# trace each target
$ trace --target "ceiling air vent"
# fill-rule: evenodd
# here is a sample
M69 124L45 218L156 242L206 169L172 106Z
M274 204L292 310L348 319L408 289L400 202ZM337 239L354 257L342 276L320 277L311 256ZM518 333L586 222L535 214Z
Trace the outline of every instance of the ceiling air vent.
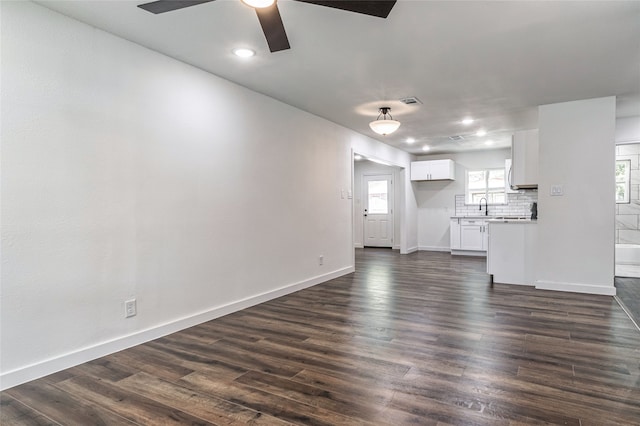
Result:
M449 136L448 138L453 141L460 141L464 139L464 137L460 135L456 135L452 136Z
M422 104L422 102L416 97L406 97L399 100L401 101L401 102L407 105Z

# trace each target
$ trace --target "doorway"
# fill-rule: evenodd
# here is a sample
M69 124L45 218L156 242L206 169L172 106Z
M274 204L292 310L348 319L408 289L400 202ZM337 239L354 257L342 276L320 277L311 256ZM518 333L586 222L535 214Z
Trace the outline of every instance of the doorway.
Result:
M352 205L353 221L353 248L362 248L366 246L377 247L388 247L402 251L402 225L403 221L405 180L405 168L354 152L353 171L353 201ZM370 242L366 242L365 235L368 231L365 226L375 225L375 222L365 225L365 219L376 219L376 216L370 217L369 212L367 190L370 181L376 181L382 175L385 179L390 178L387 191L387 206L388 212L387 223L390 227L386 238L384 229L380 231L380 222L377 223L380 238L369 238ZM379 203L383 196L379 193L371 201L375 208L379 208ZM372 189L376 193L375 183Z
M363 175L363 196L364 206L363 215L364 219L363 236L363 245L366 247L393 247L393 201L394 199L393 174L380 174L378 175Z
M640 325L640 187L637 183L636 176L640 171L640 143L629 143L616 145L616 215L615 238L615 284L618 301L633 319Z

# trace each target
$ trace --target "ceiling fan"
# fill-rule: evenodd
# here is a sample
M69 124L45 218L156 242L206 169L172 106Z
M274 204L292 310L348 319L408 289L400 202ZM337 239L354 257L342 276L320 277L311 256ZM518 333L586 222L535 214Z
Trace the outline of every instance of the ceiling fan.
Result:
M285 50L290 48L287 36L277 5L277 0L241 0L246 4L254 8L271 52ZM382 18L387 18L397 0L294 0L302 2L314 4ZM141 9L158 14L210 2L215 0L160 0L138 5Z

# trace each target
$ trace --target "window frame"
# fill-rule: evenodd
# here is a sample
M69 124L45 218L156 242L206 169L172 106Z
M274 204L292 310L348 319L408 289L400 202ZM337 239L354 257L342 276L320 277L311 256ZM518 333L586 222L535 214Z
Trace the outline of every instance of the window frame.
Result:
M470 173L479 172L484 172L484 193L483 197L487 199L487 201L492 198L489 194L495 193L498 194L503 194L504 202L488 202L487 205L493 205L495 206L508 204L506 186L506 170L503 168L479 168L475 169L467 169L465 173L465 184L464 205L477 205L477 202L471 202L469 183L469 177ZM489 183L489 177L491 171L499 171L503 172L503 184L500 191L495 191L495 188L490 188Z
M621 159L616 161L615 185L616 189L615 193L616 201L615 199L616 204L630 204L631 176L631 159ZM620 180L618 179L617 168L619 163L626 163L625 171L624 175L624 179ZM625 184L625 196L622 201L617 199L618 188L619 184Z

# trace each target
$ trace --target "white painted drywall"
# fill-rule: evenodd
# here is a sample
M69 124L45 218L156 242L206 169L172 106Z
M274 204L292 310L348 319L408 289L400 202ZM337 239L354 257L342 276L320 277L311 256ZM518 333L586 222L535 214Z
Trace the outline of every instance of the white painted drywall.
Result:
M616 121L616 130L615 139L616 143L636 143L640 142L640 116L633 116L629 117L618 118Z
M371 154L407 168L412 156L339 126L29 2L1 2L2 160L2 271L0 335L0 387L4 388L351 271L353 267L352 202L340 193L352 187L352 150ZM408 203L407 218L402 218L405 250L415 238L415 207ZM124 300L136 297L139 315L124 319ZM324 255L324 265L319 266L318 255Z
M448 158L454 160L456 169L456 181L423 181L415 182L416 194L418 205L418 242L420 250L450 251L449 218L455 214L455 195L464 194L466 171L470 169L501 168L505 167L505 159L510 158L510 149L491 150L422 156L417 160L431 160Z
M353 194L354 216L354 245L357 249L363 247L364 216L363 215L365 203L363 184L364 176L369 175L388 174L392 176L394 187L394 201L393 206L394 218L393 222L394 226L394 236L393 249L400 249L400 219L402 212L403 206L401 194L395 194L396 189L402 191L402 186L399 180L401 169L395 166L387 166L366 160L354 161L354 189Z
M615 209L614 196L615 124L615 97L600 98L539 106L539 152L540 170L538 200L538 240L536 288L615 295L614 280L614 231ZM550 196L551 185L563 185L564 196Z

